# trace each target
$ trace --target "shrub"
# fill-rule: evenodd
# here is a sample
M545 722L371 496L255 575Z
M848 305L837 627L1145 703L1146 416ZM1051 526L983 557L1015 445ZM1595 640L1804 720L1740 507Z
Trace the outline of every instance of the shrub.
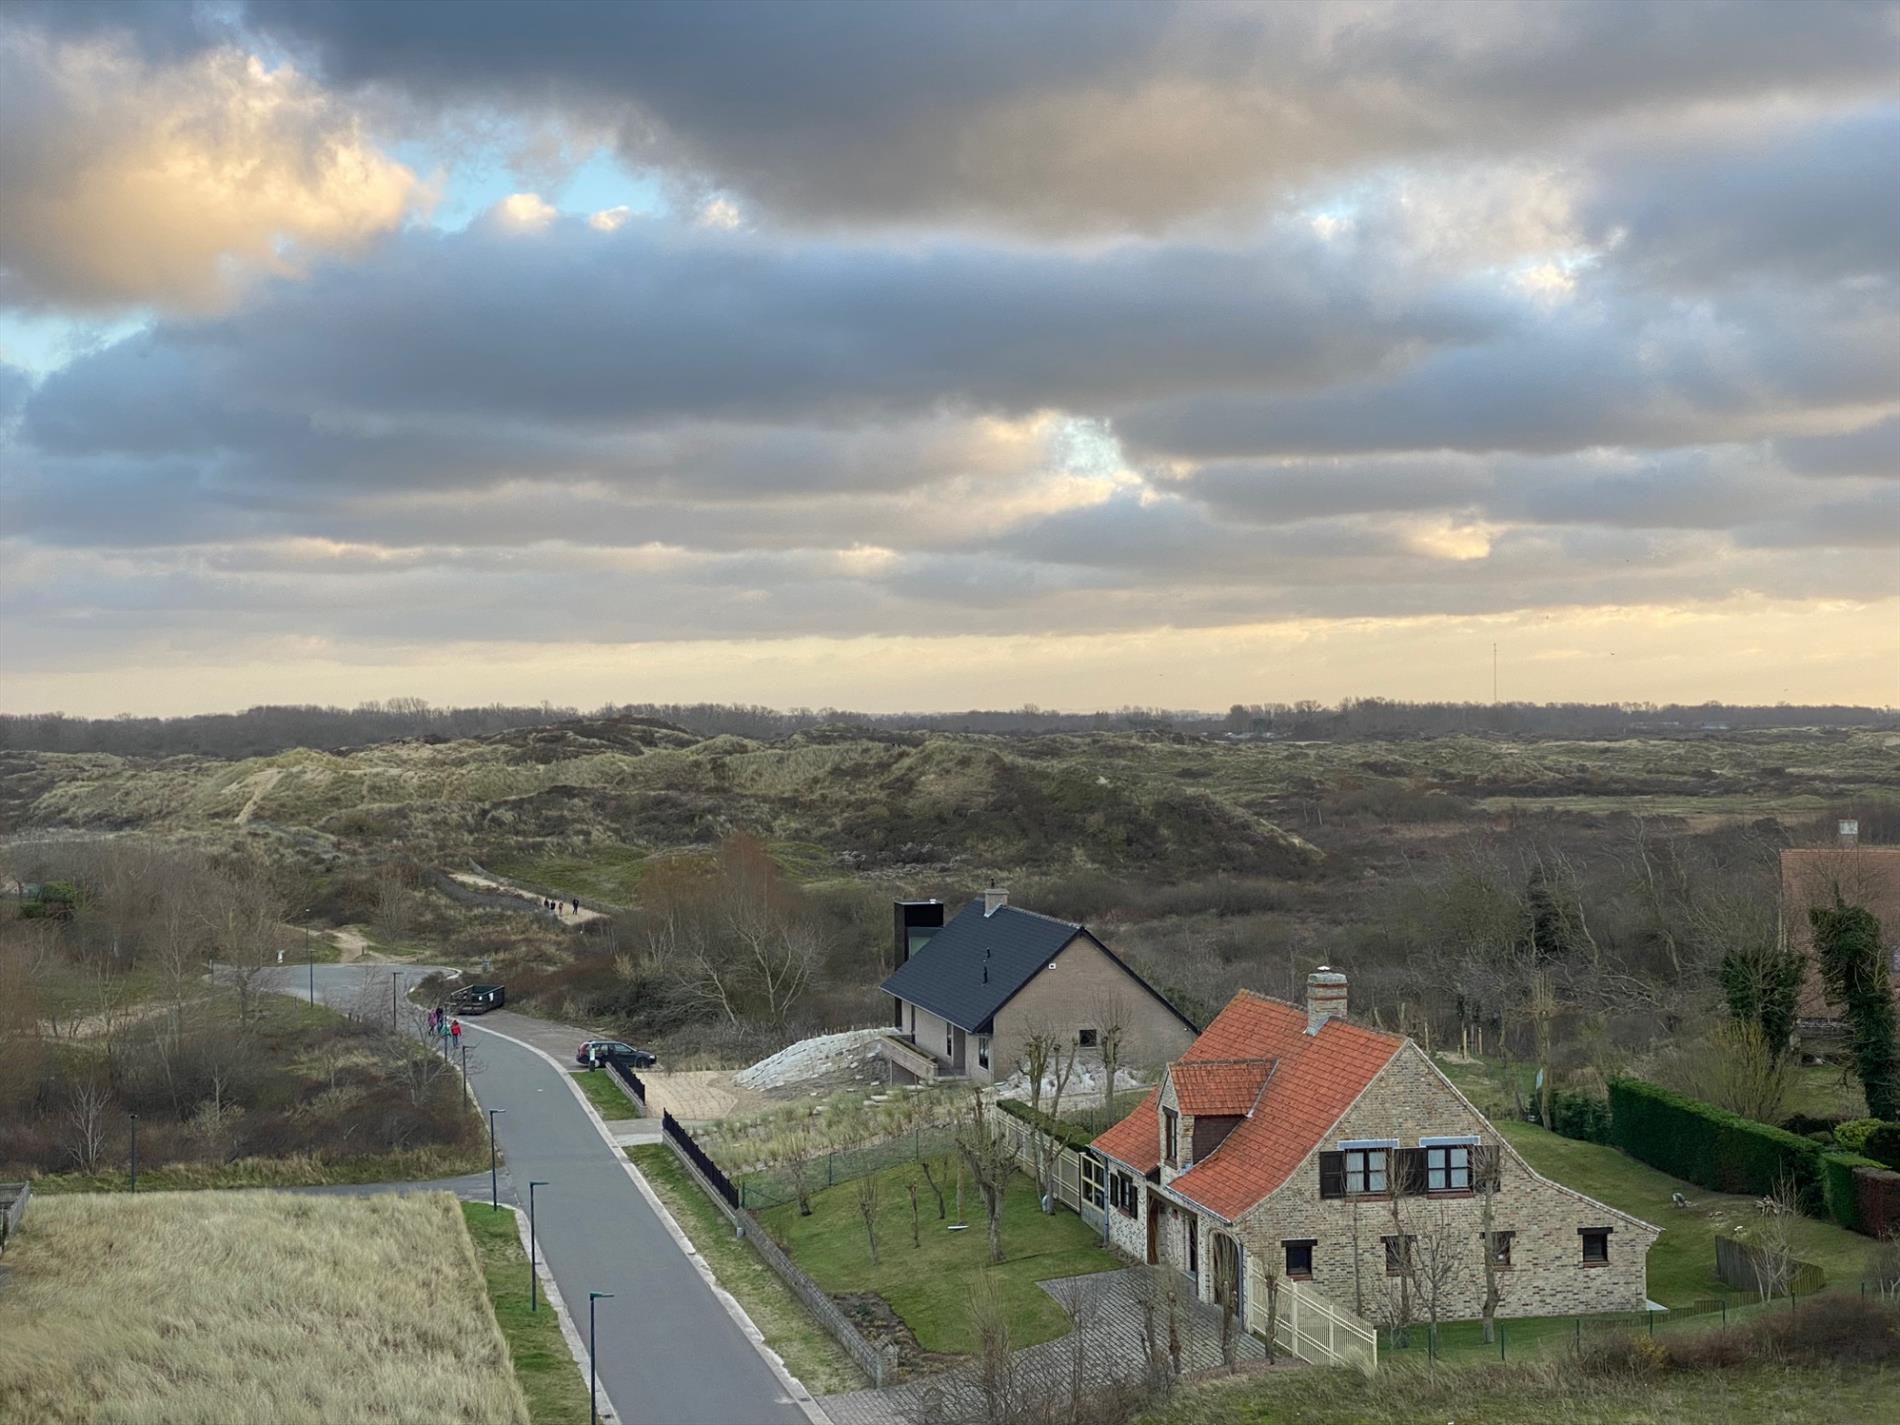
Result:
M1559 1090L1552 1094L1551 1129L1562 1136L1588 1142L1606 1145L1612 1143L1612 1124L1610 1106L1607 1100L1591 1094Z
M1793 1182L1805 1212L1822 1211L1821 1146L1780 1129L1753 1121L1638 1079L1617 1079L1609 1084L1613 1145L1659 1170L1717 1191L1766 1195L1785 1177Z
M998 1105L1003 1111L1031 1126L1054 1137L1066 1148L1079 1151L1086 1149L1095 1135L1092 1130L1077 1124L1055 1118L1018 1100L999 1100Z
M1817 1132L1823 1134L1832 1142L1833 1130L1845 1120L1838 1116L1815 1116L1797 1112L1788 1116L1781 1121L1780 1125L1784 1130L1802 1137L1811 1137Z
M1867 1156L1874 1158L1889 1168L1900 1169L1900 1123L1881 1123L1865 1140L1861 1151Z
M1834 1138L1843 1150L1857 1154L1863 1152L1870 1135L1881 1126L1881 1120L1874 1118L1863 1118L1846 1121L1836 1126L1833 1132Z
M1847 1152L1827 1152L1822 1155L1822 1177L1823 1199L1829 1216L1840 1225L1851 1230L1867 1232L1861 1217L1856 1169L1866 1168L1878 1170L1880 1165L1871 1159Z
M1794 1366L1872 1366L1900 1361L1900 1312L1849 1294L1818 1296L1791 1313L1770 1313L1744 1325L1680 1334L1665 1343L1669 1367L1685 1371L1724 1370L1765 1361Z

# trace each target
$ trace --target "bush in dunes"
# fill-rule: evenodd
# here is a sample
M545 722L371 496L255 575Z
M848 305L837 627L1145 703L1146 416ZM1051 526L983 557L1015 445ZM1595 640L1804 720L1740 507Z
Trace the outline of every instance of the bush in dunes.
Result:
M236 1420L318 1425L454 1421L469 1425L527 1425L528 1417L457 1206L448 1195L330 1199L263 1193L202 1192L36 1198L6 1259L11 1278L0 1298L0 1417L48 1425L223 1425Z

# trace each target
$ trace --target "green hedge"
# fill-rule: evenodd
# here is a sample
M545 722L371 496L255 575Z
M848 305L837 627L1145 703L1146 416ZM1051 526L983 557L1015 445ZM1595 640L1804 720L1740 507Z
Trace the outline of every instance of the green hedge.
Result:
M1035 1128L1054 1137L1067 1148L1078 1151L1085 1150L1096 1135L1086 1127L1052 1117L1048 1114L1034 1109L1027 1103L1016 1100L999 1100L998 1105L1002 1110Z
M1890 1169L1900 1170L1900 1123L1887 1123L1883 1122L1866 1137L1862 1150L1865 1155L1876 1159Z
M1882 1170L1877 1161L1855 1154L1841 1151L1824 1153L1822 1157L1822 1183L1824 1200L1828 1215L1841 1226L1859 1232L1870 1232L1863 1218L1857 1169Z
M1665 1172L1719 1192L1767 1195L1784 1175L1793 1181L1804 1211L1817 1215L1824 1210L1821 1146L1771 1125L1759 1123L1639 1080L1619 1079L1609 1085L1613 1144L1631 1156Z
M1857 1200L1858 1230L1876 1238L1900 1233L1900 1172L1874 1167L1860 1167L1852 1174Z
M1562 1136L1592 1143L1607 1145L1612 1143L1612 1117L1608 1100L1591 1094L1558 1090L1552 1094L1551 1130Z

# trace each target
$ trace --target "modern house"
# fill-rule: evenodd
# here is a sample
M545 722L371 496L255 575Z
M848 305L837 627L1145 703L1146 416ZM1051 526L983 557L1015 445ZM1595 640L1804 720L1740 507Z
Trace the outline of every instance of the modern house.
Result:
M1324 969L1310 977L1305 1008L1242 991L1234 997L1134 1112L1093 1142L1105 1168L1110 1239L1131 1257L1170 1264L1190 1277L1201 1299L1244 1301L1249 1279L1294 1281L1340 1310L1371 1321L1391 1320L1401 1302L1421 1320L1419 1263L1430 1261L1441 1321L1481 1315L1489 1252L1500 1288L1498 1316L1525 1316L1644 1309L1647 1251L1661 1230L1535 1173L1412 1040L1349 1022L1346 977Z
M884 1041L893 1064L917 1078L965 1077L983 1083L1004 1079L1016 1070L1025 1037L1038 1030L1053 1030L1077 1044L1085 1057L1099 1059L1102 1028L1112 1020L1121 1026L1118 1061L1128 1066L1159 1065L1184 1052L1193 1041L1196 1027L1084 926L1008 905L1006 890L990 889L946 921L941 902L898 902L894 911L894 969L880 987L892 998L892 1032Z

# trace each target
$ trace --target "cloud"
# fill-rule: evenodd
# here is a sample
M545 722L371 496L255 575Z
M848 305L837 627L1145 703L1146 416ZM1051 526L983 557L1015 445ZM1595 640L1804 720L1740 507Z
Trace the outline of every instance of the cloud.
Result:
M611 117L628 160L746 196L783 217L812 222L984 222L1040 232L1154 230L1195 214L1241 210L1341 169L1480 153L1503 157L1617 123L1642 134L1695 111L1773 96L1791 104L1834 105L1892 85L1893 5L1704 3L1689 11L1673 0L1424 6L1044 3L941 3L870 7L834 0L790 6L665 2L625 8L565 0L446 7L250 0L246 23L309 59L335 86L396 91L421 104L565 109L592 125Z
M351 111L288 68L272 69L235 47L203 50L170 64L153 65L108 38L63 42L21 27L0 27L0 303L23 307L102 308L146 304L196 312L225 306L250 277L297 272L316 253L353 249L396 226L420 196L415 175L374 148Z

